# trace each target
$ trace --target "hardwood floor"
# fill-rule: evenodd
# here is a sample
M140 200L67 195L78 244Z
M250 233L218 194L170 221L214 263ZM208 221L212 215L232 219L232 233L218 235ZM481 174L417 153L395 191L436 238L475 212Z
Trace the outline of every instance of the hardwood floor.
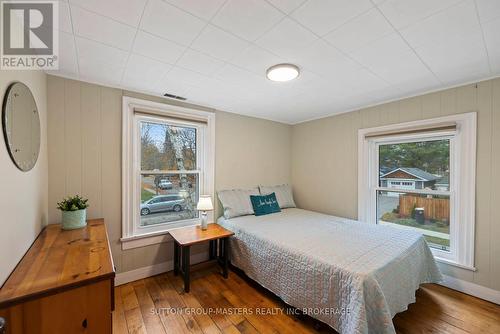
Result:
M182 278L173 276L172 272L126 284L116 288L115 298L117 307L113 313L113 333L119 334L128 333L227 333L231 334L244 333L336 333L331 328L305 316L286 315L287 306L276 297L252 281L231 271L227 280L223 279L214 266L200 268L192 273L191 293L183 293ZM393 319L398 333L500 333L500 306L454 291L438 285L428 284L417 291L417 302L411 305L407 311L399 314Z

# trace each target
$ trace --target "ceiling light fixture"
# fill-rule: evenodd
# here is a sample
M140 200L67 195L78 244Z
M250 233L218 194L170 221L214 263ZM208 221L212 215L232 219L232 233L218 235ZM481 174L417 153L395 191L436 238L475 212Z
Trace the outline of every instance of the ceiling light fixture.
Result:
M280 82L284 82L292 80L299 76L299 69L296 65L290 64L278 64L269 68L266 73L268 79L272 81Z

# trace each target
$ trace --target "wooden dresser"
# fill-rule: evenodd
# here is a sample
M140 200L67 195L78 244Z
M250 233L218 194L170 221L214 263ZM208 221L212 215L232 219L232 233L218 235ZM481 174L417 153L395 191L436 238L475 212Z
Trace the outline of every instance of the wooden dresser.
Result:
M17 334L61 334L84 333L100 334L112 332L112 311L114 307L114 282L115 272L104 222L100 219L88 221L87 227L81 229L66 231L61 230L60 225L49 225L43 230L0 290L0 315L5 321L5 331L0 333Z

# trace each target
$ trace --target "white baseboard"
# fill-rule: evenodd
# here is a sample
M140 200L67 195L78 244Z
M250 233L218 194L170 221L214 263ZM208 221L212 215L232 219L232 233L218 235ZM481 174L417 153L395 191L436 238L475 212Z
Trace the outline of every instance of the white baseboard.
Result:
M492 302L500 305L500 291L489 288L470 282L458 279L444 274L444 281L440 283L440 284L449 288L455 290L474 296L478 298Z
M138 280L173 270L173 260L149 266L140 268L129 271L116 274L115 281L115 286L117 286ZM192 255L190 260L191 264L199 263L208 260L208 255L207 251L202 253Z

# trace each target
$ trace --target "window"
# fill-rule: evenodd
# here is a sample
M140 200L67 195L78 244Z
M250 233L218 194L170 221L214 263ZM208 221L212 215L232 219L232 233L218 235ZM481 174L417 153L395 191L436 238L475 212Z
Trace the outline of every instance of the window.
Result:
M199 111L125 97L123 104L123 201L123 233L122 241L126 243L131 240L165 234L171 228L196 224L200 221L196 207L200 195L213 195L213 151L213 135L214 117L213 113ZM144 246L143 241L136 246ZM155 242L164 239L154 238Z
M436 181L443 179L449 179L450 172L450 144L453 139L453 135L436 137L436 135L420 134L418 140L413 139L405 140L401 137L395 137L375 139L378 158L379 180L379 185L376 189L377 195L377 223L416 230L423 234L431 248L438 249L446 252L450 252L450 212L454 210L450 206L450 195L449 187L444 191L436 191ZM419 182L418 193L413 191L417 190L412 181L391 181L390 190L384 186L384 181L395 177L413 179Z
M476 116L474 112L435 119L359 130L359 185L358 214L361 221L413 230L422 233L436 258L441 261L473 270L475 187L475 160Z
M140 217L139 226L141 227L172 223L198 218L198 212L195 208L199 197L199 189L200 173L202 168L199 164L200 160L197 154L201 152L198 146L203 142L197 137L202 133L204 125L189 124L172 120L167 117L149 116L135 116L141 144L137 145L140 158Z

